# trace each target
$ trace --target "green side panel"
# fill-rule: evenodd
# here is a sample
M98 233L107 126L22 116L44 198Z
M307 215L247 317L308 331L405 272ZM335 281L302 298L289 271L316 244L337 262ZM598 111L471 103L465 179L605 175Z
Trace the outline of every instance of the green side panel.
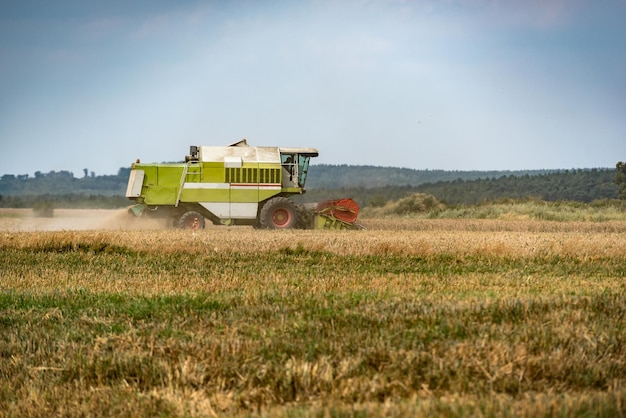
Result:
M158 178L157 173L157 166L155 165L151 165L149 166L136 166L136 168L144 170L144 187L147 186L156 186Z
M176 201L178 188L180 183L181 176L183 172L184 164L149 164L145 165L136 163L135 168L144 170L144 183L142 189L142 194L145 205L173 205Z
M208 162L203 164L202 173L203 177L202 182L211 183L221 183L225 182L224 173L225 175L224 164L220 162Z
M229 189L186 189L188 188L182 190L181 199L182 202L229 202Z
M231 201L234 203L242 203L259 202L259 193L258 189L241 190L235 189L231 189Z
M175 187L179 187L184 168L184 163L179 165L161 165L157 166L158 174L157 185L160 186Z
M268 199L280 193L280 190L267 190L259 189L259 201L263 201Z
M258 187L259 179L259 174L258 163L256 162L243 162L241 167L224 167L225 178L225 182L231 185L230 194L230 201L234 203L255 203L259 201L259 191Z
M165 187L153 186L155 187L144 188L145 194L145 199L144 203L148 205L174 205L176 201L178 188L176 187Z

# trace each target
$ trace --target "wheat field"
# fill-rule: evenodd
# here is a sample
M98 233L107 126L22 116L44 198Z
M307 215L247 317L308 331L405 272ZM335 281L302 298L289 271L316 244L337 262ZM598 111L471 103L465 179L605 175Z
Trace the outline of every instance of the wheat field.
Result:
M0 416L394 416L626 416L626 222L556 222L525 220L367 219L364 231L266 231L243 227L212 227L194 232L165 229L156 224L121 225L108 215L106 223L72 229L29 224L8 215L0 220Z

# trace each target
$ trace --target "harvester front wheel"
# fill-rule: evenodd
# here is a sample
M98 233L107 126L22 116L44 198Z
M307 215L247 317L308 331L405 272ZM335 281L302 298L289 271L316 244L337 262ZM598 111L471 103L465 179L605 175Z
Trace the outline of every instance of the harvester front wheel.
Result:
M180 217L177 224L179 228L184 229L194 230L205 229L205 220L203 216L199 212L195 211L187 211Z
M276 229L285 229L294 228L298 221L298 214L297 209L293 202L287 198L283 197L275 197L266 202L262 208L260 214L260 223L263 228Z

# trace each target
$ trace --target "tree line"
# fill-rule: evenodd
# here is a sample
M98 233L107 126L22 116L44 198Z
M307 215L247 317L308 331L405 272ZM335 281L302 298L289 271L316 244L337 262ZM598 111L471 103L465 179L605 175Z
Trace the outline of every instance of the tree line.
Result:
M615 169L591 169L512 171L469 171L415 170L386 167L332 165L310 166L307 182L307 193L295 199L300 202L311 202L335 198L350 197L356 200L360 206L382 206L389 201L394 201L415 193L425 193L448 205L473 204L496 200L533 198L548 201L571 201L590 202L596 200L626 198L626 163L618 163ZM130 168L119 168L117 175L89 176L75 178L70 174L52 172L34 177L6 175L0 177L0 207L34 207L38 202L45 201L58 208L118 208L127 206L132 203L124 197Z
M532 198L547 201L572 201L587 202L606 199L615 199L619 197L619 186L616 182L616 171L612 169L572 169L533 175L529 174L517 175L511 174L499 177L469 178L458 176L455 180L430 182L410 185L393 185L374 187L350 187L310 189L302 199L309 202L340 197L352 197L362 206L382 206L389 201L394 201L415 193L424 193L432 195L439 201L449 205L473 204L506 199L521 199Z
M418 186L420 192L434 195L441 201L451 204L473 204L480 203L486 200L535 198L546 201L570 201L589 202L597 200L618 198L619 186L614 182L615 176L615 170L601 170L595 169L585 170L579 169L534 176L526 175L518 177L512 175L499 178L480 179L468 181L459 179L451 182L429 183Z
M508 170L490 171L422 170L404 168L372 166L338 165L310 165L306 183L308 189L375 188L390 186L415 186L427 183L434 183L454 181L460 179L465 181L489 178L500 178L506 176L513 176L518 177L526 175L530 176L555 173L564 170L522 170L512 171Z
M116 175L87 176L77 179L70 171L52 171L48 173L35 172L35 176L6 174L0 177L0 196L7 197L11 196L62 195L68 194L116 196L124 193L128 180L130 168L120 168Z

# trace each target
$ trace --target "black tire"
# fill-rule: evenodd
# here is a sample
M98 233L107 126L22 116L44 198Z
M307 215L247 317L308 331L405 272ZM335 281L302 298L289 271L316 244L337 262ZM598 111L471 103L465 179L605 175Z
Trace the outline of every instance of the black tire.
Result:
M287 229L294 228L298 223L298 212L296 207L292 201L284 197L276 197L267 201L260 211L260 223L263 228L272 229Z
M181 229L197 230L205 228L205 220L203 216L199 212L195 211L187 211L178 219L177 223L177 227Z

